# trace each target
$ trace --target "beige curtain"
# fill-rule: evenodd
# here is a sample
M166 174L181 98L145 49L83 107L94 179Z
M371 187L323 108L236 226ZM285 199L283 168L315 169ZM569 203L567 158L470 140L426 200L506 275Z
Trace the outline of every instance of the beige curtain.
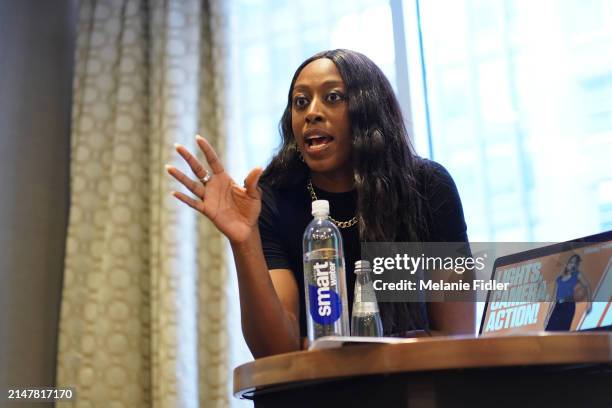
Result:
M76 388L76 404L58 404L67 407L227 407L231 379L227 347L225 242L209 222L179 204L169 193L180 187L164 173L165 162L186 169L172 149L176 141L194 149L194 135L199 132L207 137L222 156L224 149L224 62L225 14L221 7L222 0L88 0L80 3L73 110L71 181L71 203L60 324L57 385Z

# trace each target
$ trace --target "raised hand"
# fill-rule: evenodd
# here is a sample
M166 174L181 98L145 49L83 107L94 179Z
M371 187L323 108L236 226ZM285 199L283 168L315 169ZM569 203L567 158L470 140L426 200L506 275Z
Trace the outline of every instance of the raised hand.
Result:
M202 136L196 136L196 140L206 159L213 173L209 174L202 164L182 145L176 145L176 150L190 167L197 180L192 179L174 167L167 164L166 168L169 174L182 184L198 198L193 198L176 191L172 193L176 198L208 217L221 232L232 242L239 243L247 239L256 226L261 207L261 195L257 187L258 180L262 172L262 168L255 168L248 175L245 180L244 188L235 183L231 177L226 173L216 153L210 144Z

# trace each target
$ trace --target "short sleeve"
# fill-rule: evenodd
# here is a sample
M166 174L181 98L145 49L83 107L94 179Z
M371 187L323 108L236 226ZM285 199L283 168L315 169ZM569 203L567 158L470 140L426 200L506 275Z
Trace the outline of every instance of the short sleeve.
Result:
M262 194L262 207L258 222L264 256L269 270L276 269L291 269L289 252L285 244L287 242L283 235L280 220L281 220L278 200L272 189L262 184L261 186Z
M464 216L461 200L456 186L449 172L441 164L428 160L424 160L423 166L426 197L427 205L430 215L428 220L429 228L429 241L436 242L468 242L467 227Z

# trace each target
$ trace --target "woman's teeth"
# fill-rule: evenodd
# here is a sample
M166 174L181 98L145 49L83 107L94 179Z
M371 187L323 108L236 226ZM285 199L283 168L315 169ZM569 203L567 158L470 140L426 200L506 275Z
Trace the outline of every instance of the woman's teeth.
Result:
M310 138L306 141L309 146L317 146L322 145L330 141L331 139L330 137L324 136L317 136Z

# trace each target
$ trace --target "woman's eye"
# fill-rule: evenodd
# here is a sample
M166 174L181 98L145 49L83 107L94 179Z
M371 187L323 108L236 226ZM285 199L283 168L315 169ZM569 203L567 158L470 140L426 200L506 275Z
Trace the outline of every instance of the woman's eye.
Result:
M339 93L334 92L329 94L328 93L327 100L330 102L335 103L340 101L344 99L343 95L342 95Z
M298 96L294 98L294 105L299 108L306 106L308 101L307 100L305 97L301 96Z

